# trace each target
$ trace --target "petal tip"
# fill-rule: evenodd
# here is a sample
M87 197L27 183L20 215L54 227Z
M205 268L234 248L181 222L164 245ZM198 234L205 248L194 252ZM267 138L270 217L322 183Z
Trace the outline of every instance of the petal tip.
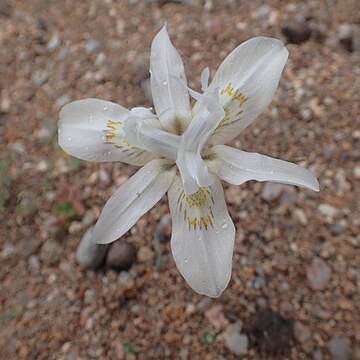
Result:
M227 281L222 286L216 285L218 286L211 286L207 287L202 284L201 287L194 286L194 284L190 284L187 282L192 289L197 293L201 295L206 296L212 298L219 298L223 293L226 289L230 281L231 275L231 273L230 273Z
M313 190L316 192L320 192L320 186L319 182L315 177L315 181Z
M99 234L94 234L95 231L94 231L91 237L91 242L98 245L104 245L109 244L115 241L116 239L115 240L111 240L111 239L99 236L97 235Z

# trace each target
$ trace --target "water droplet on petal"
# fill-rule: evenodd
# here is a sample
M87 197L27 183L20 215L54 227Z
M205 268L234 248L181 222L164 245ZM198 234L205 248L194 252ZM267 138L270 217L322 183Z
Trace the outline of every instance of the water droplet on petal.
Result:
M87 151L88 150L88 146L85 146L85 150Z
M184 263L188 263L190 261L188 259L184 259Z
M222 228L225 229L229 226L228 225L226 222L223 222L221 225Z
M72 138L70 137L68 137L68 141L72 141Z
M88 120L90 124L91 123L93 122L93 117L90 113L88 116Z
M105 105L103 108L104 112L105 111L107 110L107 106Z
M161 83L165 86L167 85L167 81L165 80Z

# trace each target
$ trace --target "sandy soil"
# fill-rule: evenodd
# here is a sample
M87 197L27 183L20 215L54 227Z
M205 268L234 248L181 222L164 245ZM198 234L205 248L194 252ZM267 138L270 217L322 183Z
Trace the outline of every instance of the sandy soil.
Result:
M0 359L328 359L360 359L360 166L360 67L359 2L354 0L336 1L252 1L136 1L0 0ZM287 186L250 182L240 187L225 185L229 210L237 229L232 281L220 299L212 300L196 294L188 287L176 268L169 249L170 222L160 231L157 224L169 213L166 198L139 221L122 240L136 248L137 256L129 271L118 273L104 266L96 272L84 269L76 263L76 249L85 230L95 222L106 200L136 169L119 164L90 164L68 157L57 145L56 126L60 107L71 100L94 97L115 101L127 107L151 105L147 89L147 55L152 39L166 19L174 43L183 56L190 86L199 90L201 69L209 65L213 74L224 57L238 44L251 37L261 35L276 37L286 42L290 57L274 100L268 110L232 144L243 149L297 162L315 172L321 184L321 193L315 193ZM299 44L289 43L294 32L298 37L311 32L310 39ZM298 23L288 39L283 35L284 27ZM154 243L154 232L161 231L161 241ZM240 340L249 342L247 348Z

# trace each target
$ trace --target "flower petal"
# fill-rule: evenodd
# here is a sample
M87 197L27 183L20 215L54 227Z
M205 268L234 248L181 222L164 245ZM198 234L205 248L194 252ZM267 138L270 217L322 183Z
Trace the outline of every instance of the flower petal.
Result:
M139 147L157 155L160 157L164 157L176 161L180 140L180 136L174 134L170 132L163 130L162 126L157 118L149 118L145 119L134 116L124 125L124 131L129 142Z
M158 159L150 162L143 167L123 185L122 185L108 201L105 206L94 229L92 237L92 241L99 244L106 244L114 241L120 237L130 229L138 220L143 215L153 207L163 196L167 192L175 176L175 167L170 165L168 160Z
M210 91L219 87L220 95L220 99L225 111L225 116L220 123L214 134L210 140L211 144L222 144L227 142L234 138L242 131L259 115L260 115L269 104L277 88L284 67L288 57L288 52L281 41L274 39L263 37L257 37L244 42L230 53L220 66L207 90ZM194 109L196 112L197 104Z
M235 233L235 228L227 210L222 187L218 179L214 177L214 183L206 188L200 188L195 194L185 195L181 180L178 175L168 191L170 209L172 217L172 226L171 249L177 266L180 272L192 289L200 294L212 297L219 297L228 284L231 276L232 258Z
M205 67L202 72L201 75L201 89L204 93L207 90L209 82L210 75L210 71L209 67Z
M234 185L239 185L249 180L268 181L299 186L315 191L319 191L319 184L316 178L310 171L295 164L256 153L249 153L224 145L219 145L212 148L207 163L210 170L218 175L222 179Z
M181 138L178 154L176 162L180 172L186 194L191 194L197 191L199 187L203 187L208 186L212 183L212 179L204 162L201 157L201 151L204 145L211 135L224 115L224 111L219 101L217 91L204 93L199 99L200 109L192 120Z
M151 88L155 110L164 129L179 135L185 130L191 118L190 104L188 92L186 88L186 78L183 63L179 54L171 42L168 35L167 30L165 25L155 37L152 43L150 60Z
M100 162L119 161L135 165L143 165L155 157L154 155L144 150L133 146L124 138L123 125L129 117L130 113L128 110L117 104L111 102L98 99L86 99L69 103L62 108L60 113L59 128L59 144L62 149L71 155L83 160Z

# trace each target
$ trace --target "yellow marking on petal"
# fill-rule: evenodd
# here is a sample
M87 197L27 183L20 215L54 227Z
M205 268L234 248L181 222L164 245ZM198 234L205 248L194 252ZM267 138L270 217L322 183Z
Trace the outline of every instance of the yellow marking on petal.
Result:
M106 142L103 143L108 144L113 144L115 143L111 140L116 136L116 133L115 133L119 126L120 125L122 125L123 124L119 121L108 120L106 124L106 129L104 130L106 138Z
M231 82L226 88L221 91L221 95L226 94L231 97L233 97L234 93L234 89L231 85Z
M105 132L105 139L104 144L110 145L114 145L115 147L119 149L123 149L124 153L125 152L133 151L128 155L132 156L137 152L138 148L131 145L123 138L121 136L122 128L121 130L122 123L123 122L119 121L108 120L106 124L106 129L102 131ZM141 152L141 153L136 156L140 156L143 152Z
M220 122L218 126L215 131L215 133L219 131L224 127L228 126L240 120L240 116L243 111L241 108L248 99L238 90L236 90L230 82L220 93L220 100L223 105L225 113L224 118Z
M208 193L202 188L201 187L198 191L193 194L189 195L186 196L186 201L188 205L190 208L197 207L205 207L208 201Z
M233 95L233 99L237 100L240 106L242 106L247 100L247 98L239 92L237 90L234 97Z
M202 230L203 229L207 230L210 226L213 227L213 218L214 220L213 212L211 206L215 204L212 196L208 188L201 188L195 193L190 195L186 195L182 190L178 197L177 201L179 208L180 213L183 213L184 222L187 222L188 230L191 231L198 229Z

